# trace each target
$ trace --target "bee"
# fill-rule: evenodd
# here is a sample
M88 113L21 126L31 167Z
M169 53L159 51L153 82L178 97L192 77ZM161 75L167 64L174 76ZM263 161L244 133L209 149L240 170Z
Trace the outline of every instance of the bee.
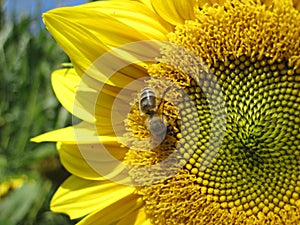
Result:
M150 116L155 114L156 104L156 96L154 91L150 87L146 87L142 89L140 97L140 111Z
M163 101L163 97L162 99L158 106L157 107L157 101L156 103L157 98L154 91L150 87L146 87L142 89L140 96L140 101L139 103L141 112L149 116L148 121L148 128L151 134L157 140L161 141L165 138L167 130L167 125L162 115L158 114L163 111L160 109ZM164 93L165 94L166 90Z

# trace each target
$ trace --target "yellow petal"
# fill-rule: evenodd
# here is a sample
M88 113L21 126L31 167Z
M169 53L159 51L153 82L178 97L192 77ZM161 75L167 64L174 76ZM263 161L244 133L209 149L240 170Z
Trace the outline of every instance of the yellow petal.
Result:
M122 86L126 83L133 83L135 84L124 88L110 85L94 79L89 76L80 77L74 69L61 69L53 72L52 77L52 82L54 91L57 97L64 107L75 116L90 123L97 121L97 125L101 130L100 132L102 136L107 135L113 135L112 120L115 126L118 120L118 126L124 126L123 122L130 110L130 106L128 103L132 101L133 95L142 88L144 79L140 80L136 80L136 77L123 75L120 76L120 73L113 78L112 81L117 82ZM103 129L106 132L102 132Z
M135 211L131 213L118 222L117 225L152 225L149 218L148 219L144 208L142 208L140 209Z
M196 0L151 0L153 6L156 12L164 19L168 22L174 25L181 24L183 24L185 20L194 19L195 19L194 8L196 5Z
M79 123L79 124L46 133L40 135L31 139L31 141L39 143L42 142L62 142L72 144L79 144L100 143L98 142L107 143L113 143L118 141L114 134L111 127L106 128L104 127L98 130L96 129L94 124L83 122Z
M107 180L103 181L93 181L81 179L75 176L71 176L61 185L54 195L51 201L50 206L52 211L69 215L71 219L79 218L95 211L96 210L101 210L105 209L109 206L125 198L133 198L133 193L135 189L131 186L125 186L117 184Z
M61 161L65 168L71 173L83 178L97 180L105 178L114 178L119 181L126 177L127 177L126 166L122 164L124 158L127 151L127 149L119 145L117 137L113 136L101 136L101 131L103 135L105 131L104 128L100 130L100 137L96 132L93 124L83 122L77 125L46 133L31 139L31 141L38 142L46 141L59 142L57 146Z
M80 152L76 146L68 145L60 145L62 146L58 146L59 153L61 162L66 169L67 170L72 174L81 178L89 180L104 180L104 178L90 166L80 153Z
M143 202L141 198L137 195L131 195L116 202L108 207L103 209L88 216L78 223L77 225L93 225L97 224L102 225L108 225L115 224L115 223L128 215L135 215L130 213L135 212L139 209L142 208L144 203ZM136 217L132 217L128 224L129 225L135 224Z
M77 117L85 121L92 123L96 120L95 116L100 123L96 124L101 127L101 130L106 128L106 130L111 126L112 106L115 102L115 98L117 98L119 106L118 110L128 110L130 99L127 98L132 95L132 90L128 90L124 95L116 95L122 90L123 93L128 89L124 88L123 89L95 80L87 75L83 78L78 76L74 69L61 69L52 73L52 82L54 91L58 99L67 110ZM124 81L124 77L117 78ZM136 78L130 78L130 82ZM123 113L124 115L129 111Z
M37 136L30 139L30 141L38 143L45 142L55 142L60 141L68 143L75 143L76 141L76 139L74 133L74 127L70 126L72 127L68 127L57 130L51 131Z
M147 7L153 11L154 11L154 9L152 5L151 0L138 0L141 2L147 6Z
M123 87L134 80L139 78L148 77L147 70L149 64L153 63L160 54L159 50L162 44L159 45L160 42L148 41L142 41L140 42L135 42L112 49L104 54L91 64L85 72L84 76L89 76L96 80L100 81L104 83L119 87Z
M146 40L166 40L166 35L169 31L167 25L162 22L158 16L142 3L134 1L97 1L97 2L80 5L81 6L59 8L49 11L42 16L47 28L63 49L69 56L77 71L80 75L84 73L95 60L104 53L114 47L137 41Z
M63 69L57 70L52 73L52 83L54 91L58 99L65 108L74 115L82 120L91 122L95 121L94 117L92 113L93 111L88 107L86 107L84 99L81 99L83 96L88 99L94 98L92 96L97 96L97 92L93 89L85 88L83 94L83 89L81 86L81 92L78 91L78 88L82 82L81 78L72 67L67 69Z
M71 173L77 176L85 179L94 180L112 179L120 183L129 183L126 165L125 166L122 162L124 159L127 150L125 148L121 148L118 144L104 145L89 144L85 145L73 145L58 143L57 146L61 162L66 169Z

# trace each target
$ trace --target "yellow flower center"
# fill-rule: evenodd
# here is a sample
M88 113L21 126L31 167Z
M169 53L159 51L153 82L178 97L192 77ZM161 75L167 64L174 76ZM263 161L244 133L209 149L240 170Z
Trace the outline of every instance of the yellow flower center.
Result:
M187 22L183 25L178 25L175 31L168 36L171 42L189 49L207 64L195 66L180 50L166 47L162 52L163 56L158 63L149 68L150 79L146 84L158 93L157 113L167 124L167 133L159 145L149 145L154 147L148 151L129 150L125 159L132 167L130 174L133 180L138 184L137 193L143 196L146 206L146 211L155 224L300 224L300 218L300 98L299 39L300 31L298 24L300 14L284 1L267 7L250 1L245 3L236 2L216 7L205 7L196 12L197 20ZM126 122L129 129L128 136L146 139L151 136L147 122L151 116L142 114L138 106L134 104ZM167 86L165 80L171 81L178 86L164 94ZM146 165L154 165L163 161L169 157L168 163L148 170ZM225 121L215 119L217 108L221 115L225 112ZM216 108L221 101L223 97L224 105ZM217 91L219 85L223 96ZM174 173L171 177L167 170ZM190 68L188 72L181 68ZM220 147L217 143L222 138Z

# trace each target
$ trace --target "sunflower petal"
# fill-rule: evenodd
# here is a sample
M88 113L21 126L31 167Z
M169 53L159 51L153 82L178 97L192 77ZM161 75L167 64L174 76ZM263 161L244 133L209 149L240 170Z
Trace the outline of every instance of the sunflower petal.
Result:
M164 19L172 25L183 24L185 20L194 19L195 19L194 8L196 5L196 0L188 0L190 1L182 0L151 0L153 6L156 12Z
M95 211L96 210L101 210L106 208L112 204L121 200L125 198L135 198L132 197L134 189L133 187L120 185L107 180L103 181L92 181L81 179L75 176L71 176L62 184L56 192L51 201L50 206L52 211L61 213L65 213L70 216L71 219L79 218Z
M92 168L82 156L80 152L76 146L70 145L59 145L58 148L61 162L64 167L72 174L81 178L89 180L104 180L104 178Z
M87 225L104 224L108 225L115 224L115 223L123 218L128 215L135 215L130 213L135 212L139 209L143 207L143 202L141 198L137 195L130 195L125 198L121 199L108 207L103 209L88 216L78 223L77 225ZM135 224L134 222L136 218L132 217L128 225Z
M77 125L46 133L31 139L31 141L38 142L46 141L59 142L57 145L58 150L62 163L67 170L73 174L86 179L99 180L106 178L115 178L114 180L120 181L127 177L126 168L122 163L127 150L126 148L121 148L116 136L101 136L105 131L105 129L100 130L100 136L92 129L93 125L83 122Z
M78 99L84 94L78 95L78 88L82 82L81 78L72 67L68 69L60 69L53 72L51 77L52 79L52 83L54 91L58 99L65 108L74 115L82 120L91 122L95 121L94 117L92 113L92 110L88 108L83 106ZM89 99L93 98L97 95L96 91L91 89L85 88L85 96L89 96L88 100Z
M151 223L149 218L147 218L144 207L140 209L135 211L126 216L121 220L116 224L118 225L149 225L153 224ZM134 221L133 219L134 217Z
M152 5L151 0L139 0L139 2L141 2L147 6L147 7L153 11L154 11L154 9Z
M77 176L85 179L94 180L113 179L121 183L127 183L128 174L126 172L126 166L122 164L127 150L124 148L120 148L117 144L113 145L103 146L105 145L95 145L91 144L87 145L71 145L59 143L58 142L57 147L59 153L60 159L64 167L71 173Z
M48 132L40 135L31 139L31 141L39 143L42 142L62 142L72 144L98 143L100 142L107 143L111 143L119 141L114 135L111 127L107 128L103 127L97 131L94 124L83 122L79 123L79 124L61 129Z
M74 7L67 7L59 8L49 11L42 16L47 28L63 49L69 56L77 72L82 75L99 56L111 49L129 43L144 40L166 40L166 35L169 31L167 27L154 12L142 3L134 1L99 1ZM98 25L101 20L101 26Z
M74 69L60 69L52 73L52 82L55 94L64 107L75 116L85 121L92 123L96 120L100 122L98 124L102 130L104 126L108 128L112 126L111 115L112 107L116 100L118 103L118 112L124 116L128 113L128 101L132 100L128 98L137 90L131 90L110 85L96 80L88 76L83 78L79 77ZM134 89L137 89L143 85L143 83L139 81L140 85L136 80ZM134 80L137 78L132 77L128 77L128 83ZM122 77L117 78L124 82L126 75ZM122 90L123 95L117 95ZM123 121L126 118L122 118Z

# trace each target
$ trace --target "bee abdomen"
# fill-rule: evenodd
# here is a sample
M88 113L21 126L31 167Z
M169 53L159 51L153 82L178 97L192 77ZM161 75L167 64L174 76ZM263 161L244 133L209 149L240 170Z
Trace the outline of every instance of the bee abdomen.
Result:
M142 90L140 98L140 109L143 113L148 114L150 115L154 113L156 106L156 97L154 92L150 87L146 87Z

